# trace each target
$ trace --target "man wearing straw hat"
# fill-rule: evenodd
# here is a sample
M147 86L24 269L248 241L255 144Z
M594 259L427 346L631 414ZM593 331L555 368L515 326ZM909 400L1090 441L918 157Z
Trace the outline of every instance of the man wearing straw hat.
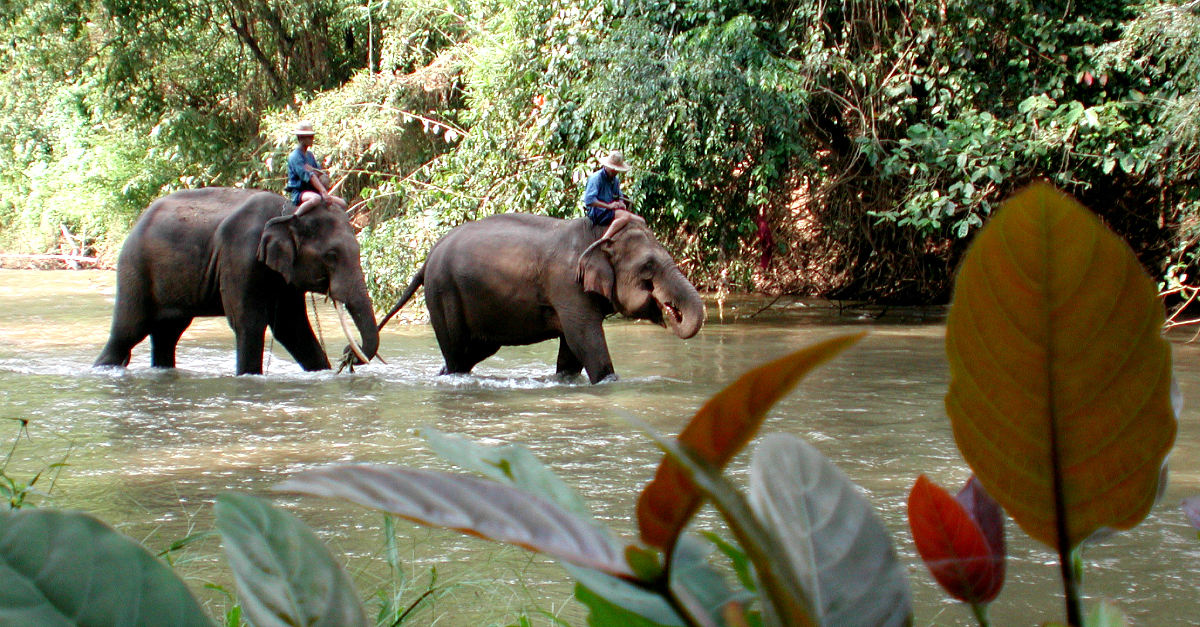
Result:
M297 124L295 131L298 146L288 157L287 168L288 178L285 190L290 194L293 204L297 206L294 216L300 216L322 201L345 210L349 206L344 199L331 195L329 178L326 172L319 167L317 159L311 150L315 134L311 122L302 121Z
M609 226L602 238L610 238L630 221L645 222L642 218L628 211L628 198L621 193L618 175L630 169L620 151L614 150L599 160L602 167L589 177L586 184L583 200L584 211L595 226Z

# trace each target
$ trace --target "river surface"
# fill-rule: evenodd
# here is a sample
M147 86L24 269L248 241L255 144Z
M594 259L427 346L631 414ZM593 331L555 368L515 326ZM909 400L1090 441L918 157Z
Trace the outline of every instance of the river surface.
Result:
M116 274L102 271L0 271L0 419L0 448L14 450L6 474L26 482L41 470L35 502L91 512L157 552L189 534L212 529L212 500L224 490L241 490L269 498L305 519L347 565L374 613L376 594L389 594L398 581L400 604L415 601L435 571L442 594L410 618L414 625L509 625L526 614L534 625L551 625L548 614L577 627L586 624L563 570L543 558L448 532L397 522L403 578L390 578L383 555L382 515L349 503L272 493L269 488L298 470L335 462L382 462L450 470L412 431L426 425L493 444L522 443L583 494L602 520L632 539L634 503L660 459L659 450L623 418L631 414L673 435L708 398L747 369L817 341L860 328L871 332L861 343L811 375L770 414L764 431L786 431L808 439L860 485L879 511L908 570L918 625L974 625L970 610L944 597L914 552L904 508L909 489L920 472L953 491L970 475L954 444L942 401L948 382L941 316L894 310L878 319L825 304L783 301L753 317L768 301L751 297L710 309L710 321L697 337L683 342L656 326L613 319L605 328L620 381L593 386L554 380L555 343L505 349L467 376L439 377L441 358L427 324L388 325L379 352L388 360L349 373L304 373L276 346L264 376L234 377L233 335L223 319L199 319L182 338L177 371L150 370L147 343L138 346L128 371L97 371L89 367L107 338ZM1114 600L1136 624L1163 627L1200 623L1200 542L1178 507L1184 497L1200 494L1200 401L1200 360L1200 347L1186 342L1190 334L1174 338L1176 372L1186 400L1165 497L1142 526L1087 549L1083 590L1090 604L1100 597ZM1009 522L1009 578L990 612L995 625L1033 625L1064 620L1056 558ZM218 540L210 537L175 553L176 568L217 618L230 603L216 587L232 588ZM334 314L319 301L316 322L327 345L338 352L344 344ZM705 510L698 525L719 530L715 513ZM744 480L745 454L730 469ZM27 435L18 440L20 420L28 420Z

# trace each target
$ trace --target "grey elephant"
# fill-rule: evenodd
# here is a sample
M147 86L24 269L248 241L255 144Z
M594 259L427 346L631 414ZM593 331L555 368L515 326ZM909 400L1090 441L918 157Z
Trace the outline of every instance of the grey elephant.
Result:
M669 328L683 340L696 335L705 320L705 304L696 290L681 273L671 257L645 226L631 223L609 239L601 239L606 227L593 225L587 218L567 220L515 212L457 226L434 245L426 260L391 311L380 321L380 330L407 302L423 284L431 323L446 364L441 373L466 373L502 346L523 345L559 338L557 373L564 376L575 375L586 369L591 384L615 375L602 324L606 316L616 312L630 318L650 320Z
M309 323L305 302L305 292L323 293L344 304L362 337L361 347L350 341L359 361L369 361L379 347L373 307L366 288L355 233L344 211L322 205L300 217L293 216L294 206L281 195L267 191L227 188L207 188L177 192L155 201L144 212L125 241L118 260L116 298L109 340L94 365L99 366L128 366L132 347L150 336L152 367L174 368L177 342L196 316L225 316L236 335L237 374L261 374L266 327L305 370L329 369L331 364ZM350 334L344 318L341 326Z

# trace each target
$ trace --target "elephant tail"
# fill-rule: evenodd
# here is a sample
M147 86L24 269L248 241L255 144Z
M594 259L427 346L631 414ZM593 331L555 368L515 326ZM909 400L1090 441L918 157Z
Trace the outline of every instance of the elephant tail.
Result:
M396 304L382 319L379 323L377 328L381 330L386 324L412 297L418 288L423 285L425 277L425 266L423 265L415 275Z

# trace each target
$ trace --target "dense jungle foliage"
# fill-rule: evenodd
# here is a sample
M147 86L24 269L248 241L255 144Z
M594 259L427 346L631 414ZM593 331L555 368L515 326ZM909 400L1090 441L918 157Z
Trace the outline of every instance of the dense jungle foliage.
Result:
M142 208L168 191L205 185L242 185L281 190L291 130L299 119L312 119L319 133L315 151L328 160L363 230L364 260L376 298L392 298L439 235L462 221L509 210L577 217L583 181L606 150L621 149L635 166L622 184L696 284L707 289L784 291L893 302L946 301L952 272L974 231L1013 189L1040 175L1078 196L1128 240L1165 288L1186 288L1196 248L1198 204L1200 3L1048 0L874 0L777 2L760 0L273 0L10 0L0 5L0 247L11 252L81 251L114 263L119 242Z

